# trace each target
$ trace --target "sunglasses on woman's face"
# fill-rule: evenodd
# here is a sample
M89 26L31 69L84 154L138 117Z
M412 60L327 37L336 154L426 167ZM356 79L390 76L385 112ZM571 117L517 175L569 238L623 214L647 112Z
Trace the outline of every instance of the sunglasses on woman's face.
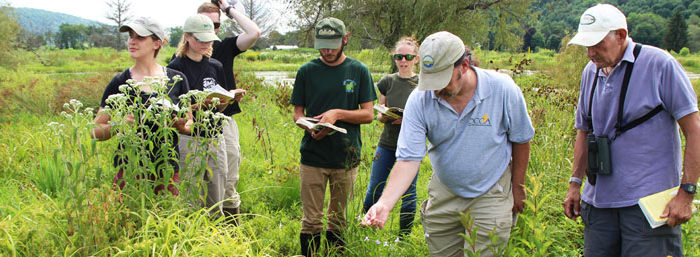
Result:
M416 56L417 55L409 54L395 54L391 57L393 57L393 59L399 61L403 59L404 58L408 61L409 61L413 60Z
M219 29L219 28L221 24L220 22L214 22L213 24L215 29Z

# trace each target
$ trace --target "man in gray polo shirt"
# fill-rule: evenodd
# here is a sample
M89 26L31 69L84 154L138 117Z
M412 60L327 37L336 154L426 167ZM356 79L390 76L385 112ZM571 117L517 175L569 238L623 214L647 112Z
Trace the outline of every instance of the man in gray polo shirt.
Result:
M568 217L574 219L580 215L584 224L584 256L683 256L680 225L691 218L691 207L700 168L700 118L698 114L697 99L690 82L681 65L668 53L652 46L636 44L627 36L627 25L625 15L615 7L608 4L600 4L586 10L581 18L578 32L569 43L585 46L590 60L583 72L575 126L578 131L575 146L573 171L563 209ZM639 198L671 188L682 184L675 196L667 206L663 216L669 217L666 225L655 229L651 228L637 204ZM606 155L610 158L611 169L609 173L600 168L595 174L596 161L587 173L588 158L605 159ZM686 138L685 156L682 163L681 143L678 124ZM629 72L628 89L625 94L624 83L628 67L632 67ZM599 151L588 153L587 137L592 139L591 150ZM589 175L581 195L580 191L584 175ZM610 147L600 146L604 140ZM609 155L600 154L609 149Z
M397 161L381 198L367 213L362 224L382 228L392 208L411 183L426 152L426 139L430 142L427 151L434 170L428 190L430 198L422 204L423 224L431 256L464 256L463 249L482 251L482 256L493 256L488 246L492 244L488 235L493 230L499 238L499 245L508 241L514 213L523 212L525 193L523 186L529 155L530 141L534 135L534 129L527 113L526 104L520 89L508 75L474 67L470 53L460 38L444 30L428 36L420 46L421 66L419 84L407 101L397 147ZM469 246L459 234L466 232L460 221L460 212L470 211L478 230L476 249Z

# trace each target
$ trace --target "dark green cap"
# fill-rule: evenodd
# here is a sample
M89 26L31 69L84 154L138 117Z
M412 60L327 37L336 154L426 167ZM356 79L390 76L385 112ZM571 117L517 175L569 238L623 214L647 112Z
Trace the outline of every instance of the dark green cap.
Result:
M344 37L346 33L344 22L336 18L329 17L321 20L315 27L315 40L314 49L336 49L341 47L343 35Z

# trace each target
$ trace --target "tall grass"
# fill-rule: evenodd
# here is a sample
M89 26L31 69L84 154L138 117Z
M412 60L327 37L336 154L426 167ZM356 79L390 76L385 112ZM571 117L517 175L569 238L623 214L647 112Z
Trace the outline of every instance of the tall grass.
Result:
M258 62L274 64L267 60L248 61L241 57L236 63L238 86L250 91L241 104L244 113L235 116L239 126L242 154L240 185L242 224L233 228L220 219L212 219L207 211L191 206L188 198L142 192L138 187L120 192L114 189L111 181L116 171L112 166L112 157L117 148L116 140L93 143L87 134L92 116L85 107L95 107L110 77L127 66L111 71L105 66L78 72L104 69L95 74L68 74L46 75L60 69L55 66L40 67L31 72L0 72L0 93L9 100L0 102L0 242L0 256L286 256L298 254L298 238L302 213L299 192L299 143L303 133L292 121L292 107L288 105L291 85L267 85L242 67L249 65L259 69ZM564 218L561 205L567 190L572 161L575 132L573 124L579 86L573 78L580 78L580 52L567 52L563 54L542 53L509 55L511 62L498 63L506 58L481 52L480 61L491 60L502 69L510 69L527 57L534 63L549 63L533 76L514 75L524 94L536 132L533 140L526 184L528 196L525 212L520 215L507 246L501 250L503 256L581 256L583 223ZM398 210L394 210L384 231L360 227L357 218L362 215L362 201L369 178L372 156L383 127L375 122L362 126L362 156L353 198L348 207L347 250L342 254L322 246L322 251L328 249L327 256L428 256L428 252L419 215L410 235L398 241ZM696 228L700 223L699 215L683 226L683 242L686 256L700 256L700 234ZM92 52L67 51L50 54L72 56L79 65L101 65L80 58L99 60L116 56L96 50ZM418 180L418 202L427 199L427 185L433 171L427 159L422 162ZM64 109L62 104L76 95L83 104L81 108ZM361 60L387 54L369 51L351 53ZM309 58L315 58L318 52L306 50ZM290 66L304 63L290 57ZM70 66L71 62L56 65ZM550 71L548 67L562 67ZM523 69L536 69L526 65ZM693 86L700 86L697 79Z

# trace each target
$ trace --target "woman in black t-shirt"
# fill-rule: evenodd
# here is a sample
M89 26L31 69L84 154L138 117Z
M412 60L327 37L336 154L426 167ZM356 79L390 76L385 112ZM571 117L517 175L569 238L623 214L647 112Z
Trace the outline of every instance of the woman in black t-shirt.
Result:
M223 215L220 203L224 200L224 185L228 169L225 148L225 142L221 133L221 129L225 115L221 113L229 104L222 99L220 104L214 105L208 97L203 103L192 102L194 123L192 127L192 133L196 138L185 135L180 135L180 164L188 178L197 174L201 174L206 182L206 207L219 206L211 209L214 215ZM181 71L190 83L190 88L194 90L225 90L225 78L222 64L218 61L211 58L213 41L220 40L214 32L214 26L212 20L206 16L199 14L188 17L183 27L184 34L179 44L174 58L167 67ZM236 89L230 91L237 96L232 100L239 101L245 90ZM203 172L202 162L206 162L206 167L212 172ZM213 153L202 157L202 151L205 150ZM197 157L188 159L188 155Z
M162 27L152 19L144 17L140 17L120 27L120 32L129 32L128 45L129 56L134 60L134 65L114 77L105 89L98 113L95 119L96 126L93 130L91 136L101 141L109 139L118 132L112 127L117 124L107 112L102 112L106 107L115 110L121 108L131 113L123 116L123 120L131 127L136 129L137 139L120 137L119 148L114 159L114 166L120 168L113 182L123 189L124 185L123 177L126 169L131 172L147 174L137 174L135 178L147 178L152 181L166 179L161 183L167 183L167 189L174 195L178 195L179 191L173 184L179 181L179 170L177 153L178 139L177 132L162 127L155 116L166 111L169 116L179 102L179 96L189 91L188 84L184 76L181 72L161 66L157 63L156 58L166 39ZM181 133L191 133L186 123L187 119L174 117L167 117L161 120L177 120L171 125ZM158 88L151 88L157 85L166 86L159 92L167 94L167 99L159 95ZM155 186L154 190L156 194L164 189L166 185L160 184ZM148 83L155 79L161 79L162 83ZM129 156L138 160L136 162L129 160ZM174 76L179 76L183 80L177 80ZM153 105L154 100L159 100Z

